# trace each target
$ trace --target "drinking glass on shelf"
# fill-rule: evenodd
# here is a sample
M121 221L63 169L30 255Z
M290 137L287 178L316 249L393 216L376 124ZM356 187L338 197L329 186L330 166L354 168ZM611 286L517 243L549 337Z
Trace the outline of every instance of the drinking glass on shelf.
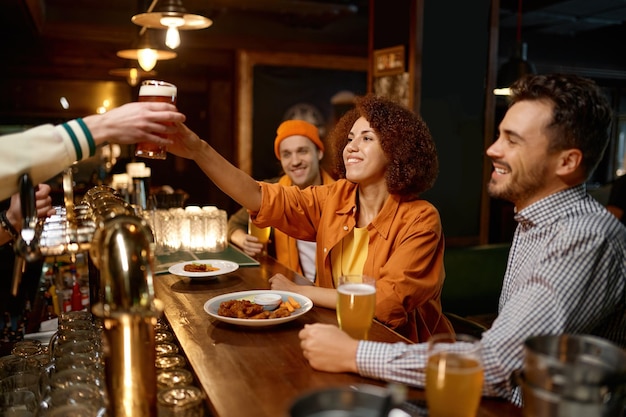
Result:
M0 380L0 394L4 394L16 391L29 391L33 393L38 401L40 401L45 387L43 386L45 381L42 374L38 371L33 372L21 372L5 377Z
M428 357L426 369L426 399L430 417L475 417L480 403L483 383L482 347L480 340L472 336L461 334L451 334L444 333L433 335L428 342Z
M193 385L193 374L189 370L182 368L172 368L168 369L162 369L157 371L157 389L160 390L169 388Z
M140 87L138 99L139 102L163 102L176 104L177 96L177 87L170 83L164 81L152 80L144 80ZM153 159L166 159L167 154L165 146L161 146L150 142L141 142L136 145L135 156Z
M4 392L0 393L0 415L5 416L36 417L39 409L39 402L35 394L28 390L13 390L15 391Z
M249 234L258 238L259 243L263 244L264 247L262 253L265 254L267 253L267 243L268 245L271 229L271 227L260 228L254 224L250 218L248 220L248 234Z
M338 278L337 290L338 294L337 299L337 317L340 328L354 338L361 340L366 340L374 317L376 301L376 293L375 278L365 275L343 275Z
M200 417L204 415L204 410L203 406L204 394L198 387L192 386L175 386L160 390L157 395L157 404L158 416L163 417Z
M77 382L59 389L55 390L51 392L47 402L49 409L62 407L66 405L75 404L81 404L100 411L105 405L103 395L97 385L90 383Z

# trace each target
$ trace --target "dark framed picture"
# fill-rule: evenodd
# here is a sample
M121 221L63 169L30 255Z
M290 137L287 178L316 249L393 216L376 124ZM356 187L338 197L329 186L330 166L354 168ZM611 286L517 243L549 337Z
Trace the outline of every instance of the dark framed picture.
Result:
M374 64L373 73L374 77L378 77L392 75L401 74L405 72L405 50L404 45L400 45L392 47L376 50L374 52Z

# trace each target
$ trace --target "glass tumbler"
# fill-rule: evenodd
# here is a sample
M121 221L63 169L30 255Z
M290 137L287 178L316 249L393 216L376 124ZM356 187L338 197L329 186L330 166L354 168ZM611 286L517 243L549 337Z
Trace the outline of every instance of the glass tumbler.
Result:
M429 416L434 417L475 417L480 403L483 383L482 350L480 340L470 335L441 333L433 335L428 342L428 357L426 369L426 386L425 390Z
M163 102L176 104L177 96L177 87L173 84L164 81L154 80L144 80L140 87L138 99L139 102ZM166 159L167 154L165 146L147 142L141 142L136 145L135 156L153 159Z

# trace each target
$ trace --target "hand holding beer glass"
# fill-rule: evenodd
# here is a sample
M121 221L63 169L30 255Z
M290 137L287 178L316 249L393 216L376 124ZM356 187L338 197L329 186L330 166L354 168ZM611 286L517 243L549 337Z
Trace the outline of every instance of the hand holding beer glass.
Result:
M177 98L177 87L170 83L164 81L150 80L144 80L140 87L138 99L139 102L163 102L170 103L175 105ZM166 159L167 154L166 150L166 146L147 142L141 142L136 145L135 156L153 159Z
M271 229L270 227L261 228L255 225L249 217L248 222L248 233L249 235L257 237L259 244L260 242L263 246L262 254L267 254L267 243L268 245Z
M376 301L376 295L375 278L364 275L343 275L339 277L337 285L337 317L340 328L354 338L360 340L367 340L368 334L370 328L374 317Z
M430 417L475 417L480 403L484 376L482 361L482 348L480 340L472 336L460 334L451 334L443 333L433 335L428 342L428 357L426 369L426 399Z

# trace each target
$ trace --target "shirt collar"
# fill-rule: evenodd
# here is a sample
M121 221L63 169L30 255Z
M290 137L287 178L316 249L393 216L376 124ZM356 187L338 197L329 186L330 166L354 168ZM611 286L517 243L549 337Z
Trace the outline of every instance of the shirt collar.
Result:
M575 204L587 196L585 183L554 193L536 202L516 213L513 217L524 230L529 229L537 225L551 223L562 216L565 213Z
M389 236L392 223L392 220L397 212L402 199L399 195L390 194L387 198L381 210L373 220L371 226L375 228L379 234L385 238ZM349 214L355 216L356 210L356 198L358 191L350 194L350 195L345 204L336 211L336 214L341 215L345 215ZM358 187L357 184L351 183L353 187Z

